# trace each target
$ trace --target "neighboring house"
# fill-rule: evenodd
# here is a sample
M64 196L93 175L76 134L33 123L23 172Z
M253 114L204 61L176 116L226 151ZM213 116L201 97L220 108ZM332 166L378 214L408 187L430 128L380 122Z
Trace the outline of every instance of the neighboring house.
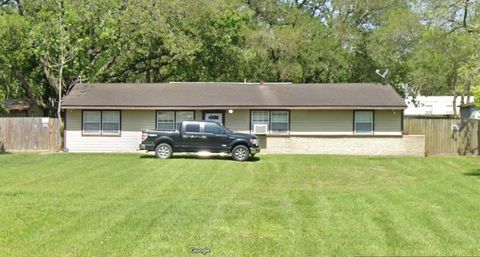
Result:
M466 104L460 105L460 114L462 119L475 119L480 120L480 108L476 107L474 103L470 103Z
M406 107L404 100L399 96L391 86L378 84L262 84L258 85L227 83L170 83L168 84L77 84L64 99L62 107L66 112L65 143L65 150L72 152L133 152L137 151L142 129L155 129L167 131L174 131L182 120L211 120L219 122L234 131L257 134L262 142L263 152L272 153L307 153L354 154L424 155L424 138L416 136L403 136L403 111Z
M418 96L413 99L412 97L408 97L405 101L408 107L405 109L404 114L407 116L449 116L454 114L453 107L453 96ZM461 98L459 95L456 100L456 104L457 114L461 113L460 112ZM474 98L471 96L469 100L473 102Z
M33 102L28 100L16 99L9 99L4 102L5 109L8 110L8 113L2 115L0 112L0 116L9 117L42 117L43 115L43 111L38 105Z

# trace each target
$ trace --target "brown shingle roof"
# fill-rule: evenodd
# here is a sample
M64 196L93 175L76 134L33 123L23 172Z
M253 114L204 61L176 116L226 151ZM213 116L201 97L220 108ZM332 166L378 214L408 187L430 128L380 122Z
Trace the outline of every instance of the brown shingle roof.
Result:
M123 83L113 84L96 83L92 84L77 84L63 100L63 109L214 109L218 108L257 109L267 108L272 109L402 109L406 108L405 102L391 86L378 84L270 84L258 85L235 83L167 83L159 84Z
M15 99L7 99L9 100L5 100L4 104L6 109L10 112L17 112L26 111L30 109L31 105L31 101L27 100Z

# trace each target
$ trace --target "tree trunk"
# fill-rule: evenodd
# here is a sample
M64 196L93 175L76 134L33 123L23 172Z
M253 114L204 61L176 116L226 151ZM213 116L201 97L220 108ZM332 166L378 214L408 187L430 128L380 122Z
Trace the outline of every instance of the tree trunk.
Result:
M453 116L456 117L457 117L458 113L457 115L456 102L456 100L458 96L456 92L457 91L454 91L453 96L453 105L452 103L453 109Z
M41 57L40 60L40 62L42 65L45 76L51 88L57 93L58 89L58 84L57 79L52 73L50 70L51 65L49 61L48 61L46 57Z
M63 123L61 115L62 93L62 87L63 77L64 59L64 53L62 48L61 61L59 70L58 89L58 102L57 117L61 126Z

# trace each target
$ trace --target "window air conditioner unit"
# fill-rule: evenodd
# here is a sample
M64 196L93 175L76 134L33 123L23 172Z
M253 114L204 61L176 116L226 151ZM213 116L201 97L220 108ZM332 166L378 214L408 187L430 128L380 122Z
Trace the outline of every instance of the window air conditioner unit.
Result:
M253 131L254 134L267 134L268 130L268 125L264 124L254 124Z

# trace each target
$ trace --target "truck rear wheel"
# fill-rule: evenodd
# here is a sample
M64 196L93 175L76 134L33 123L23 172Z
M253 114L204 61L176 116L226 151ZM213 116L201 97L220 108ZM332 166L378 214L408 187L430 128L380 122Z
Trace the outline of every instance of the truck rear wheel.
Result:
M172 148L169 144L165 143L162 143L158 145L155 150L155 156L160 159L167 159L171 157L173 153L173 149Z
M237 161L246 161L249 157L250 153L249 148L243 145L238 145L234 147L232 151L232 158Z

